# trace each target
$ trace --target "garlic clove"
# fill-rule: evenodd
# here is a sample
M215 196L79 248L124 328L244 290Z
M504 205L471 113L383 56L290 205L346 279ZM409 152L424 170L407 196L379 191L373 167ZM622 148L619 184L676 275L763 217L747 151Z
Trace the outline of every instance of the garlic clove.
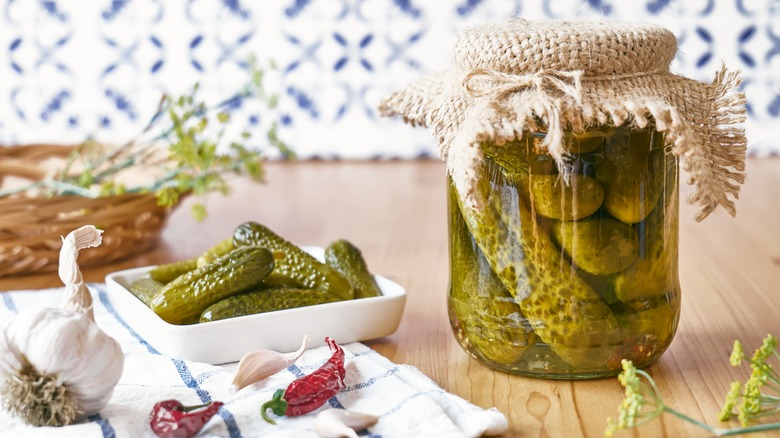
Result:
M372 426L378 422L379 417L367 414L349 411L342 409L329 409L319 413L316 418L315 429L320 436L324 438L358 438L356 431L364 430Z
M295 352L285 354L270 350L259 350L250 352L244 355L240 361L232 383L236 390L240 390L247 386L264 379L286 368L295 362L305 351L310 338L307 334L303 339L301 347Z

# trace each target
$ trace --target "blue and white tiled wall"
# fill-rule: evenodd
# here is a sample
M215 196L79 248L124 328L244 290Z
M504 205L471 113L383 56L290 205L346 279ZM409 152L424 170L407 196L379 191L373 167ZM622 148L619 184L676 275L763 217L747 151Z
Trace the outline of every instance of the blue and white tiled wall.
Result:
M744 71L744 88L749 100L748 135L753 153L780 152L780 136L773 134L780 125L780 0L397 0L0 0L0 144L43 142L78 142L89 136L116 144L136 135L152 114L162 91L180 93L199 80L205 98L215 101L236 91L245 78L241 65L251 52L260 60L271 59L277 64L277 82L281 99L277 115L282 123L280 135L301 157L341 157L345 158L410 157L433 154L434 143L428 130L403 127L400 121L378 118L375 108L380 97L424 73L448 69L452 36L462 27L517 15L530 19L588 17L654 22L672 29L681 42L674 70L701 79L709 79L722 62ZM236 105L234 120L253 129L269 119L269 115L248 101Z

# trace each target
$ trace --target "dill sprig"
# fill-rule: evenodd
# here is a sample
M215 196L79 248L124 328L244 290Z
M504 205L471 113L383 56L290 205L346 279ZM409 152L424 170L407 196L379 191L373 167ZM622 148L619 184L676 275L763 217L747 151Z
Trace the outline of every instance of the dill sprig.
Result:
M134 193L155 193L159 206L170 207L177 206L183 196L191 194L199 198L191 210L196 219L201 220L207 215L205 195L215 192L228 194L230 190L228 179L231 175L243 176L261 182L264 176L263 167L266 151L275 149L283 158L291 158L295 155L278 137L276 120L271 121L262 140L267 146L264 150L248 148L246 144L255 136L249 131L241 131L239 140L224 145L226 132L232 121L227 108L247 100L259 101L269 114L276 108L279 96L266 90L264 82L266 71L271 65L261 68L254 59L249 59L249 79L233 96L211 107L198 98L199 84L194 84L188 92L180 96L163 95L153 116L137 137L118 147L108 149L88 139L73 153L54 177L0 192L0 197L23 193L28 196L80 196L93 198ZM133 170L154 175L153 180L130 186L120 176Z
M746 361L749 365L752 372L745 383L733 382L720 416L720 421L727 421L735 415L743 426L749 425L751 421L764 417L780 413L780 374L769 361L774 358L780 360L780 355L777 350L778 344L778 339L770 333L763 341L762 345L754 353L750 360L746 356L741 342L735 341L730 360L732 366L737 366Z
M715 436L728 436L772 430L780 430L780 422L750 425L754 420L780 413L780 376L769 361L773 358L780 360L777 338L769 334L750 359L745 356L743 346L739 341L735 341L730 361L733 366L738 366L744 361L750 364L751 374L745 383L733 382L727 395L720 417L720 421L726 421L736 415L743 427L735 428L717 428L694 419L666 405L657 386L651 376L642 370L637 370L630 360L622 360L623 372L617 377L624 389L624 398L619 407L617 422L608 417L604 436L610 437L618 430L636 427L655 419L665 412L674 415L703 429ZM767 393L764 389L773 391L775 395Z

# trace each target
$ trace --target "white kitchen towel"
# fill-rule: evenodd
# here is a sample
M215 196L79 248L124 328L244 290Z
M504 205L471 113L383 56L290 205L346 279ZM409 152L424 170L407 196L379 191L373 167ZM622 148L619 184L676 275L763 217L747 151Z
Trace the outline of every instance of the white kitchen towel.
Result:
M75 437L80 438L103 437L154 437L149 425L149 415L155 402L174 398L186 405L196 405L211 401L220 401L225 404L200 432L199 437L317 437L314 427L315 416L321 409L340 408L379 416L379 422L360 436L376 438L411 437L474 437L500 434L507 429L507 418L495 409L484 410L444 390L414 367L393 363L360 342L343 345L346 356L346 386L317 411L300 417L279 418L276 426L266 423L260 416L260 407L277 389L284 388L295 379L312 372L324 363L331 355L327 346L309 350L292 366L263 381L236 392L229 388L237 363L216 366L163 356L117 314L103 283L90 286L93 293L95 317L101 328L121 344L125 355L124 371L109 403L101 412L77 424L59 428L38 428L26 426L7 412L0 410L0 438L39 437ZM60 306L63 299L62 288L40 291L20 291L0 293L0 329L17 313L29 307Z

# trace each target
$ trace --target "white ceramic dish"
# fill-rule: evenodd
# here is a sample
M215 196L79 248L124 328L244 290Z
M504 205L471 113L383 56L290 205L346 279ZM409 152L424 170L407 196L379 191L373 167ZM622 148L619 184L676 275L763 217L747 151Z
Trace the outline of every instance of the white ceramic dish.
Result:
M120 316L141 336L162 354L180 359L217 364L237 361L247 352L259 349L268 349L284 352L293 351L299 348L303 336L308 334L311 338L310 348L325 345L324 339L327 335L340 343L368 340L390 335L395 332L400 322L406 299L406 292L401 286L381 276L375 276L383 296L331 303L240 317L192 325L172 325L160 318L129 291L128 286L148 273L155 266L150 266L115 272L106 277L108 291ZM308 252L322 260L324 249L316 247L302 247Z

